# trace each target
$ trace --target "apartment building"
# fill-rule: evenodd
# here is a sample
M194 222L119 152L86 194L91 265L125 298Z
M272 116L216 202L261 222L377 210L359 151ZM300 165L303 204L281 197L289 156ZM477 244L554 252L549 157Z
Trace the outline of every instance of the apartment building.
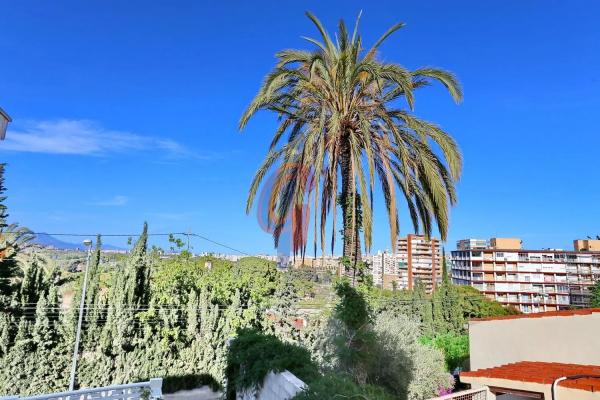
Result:
M412 234L398 239L395 253L385 252L379 252L372 257L372 271L374 285L389 289L412 289L417 281L421 281L425 286L427 291L430 292L441 283L443 264L439 240L434 238L428 240L424 236Z
M600 251L588 249L600 249L600 240L574 240L574 251L558 249L526 250L522 248L522 240L515 238L492 238L483 247L480 239L467 239L457 242L457 250L451 252L452 278L454 283L473 286L489 297L507 305L512 305L526 313L566 309L572 306L585 307L589 302L589 289L600 277Z

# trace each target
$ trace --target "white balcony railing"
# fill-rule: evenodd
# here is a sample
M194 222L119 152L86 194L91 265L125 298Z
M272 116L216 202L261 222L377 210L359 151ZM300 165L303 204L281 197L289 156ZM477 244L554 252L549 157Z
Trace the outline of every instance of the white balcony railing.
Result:
M162 398L162 378L156 378L146 382L142 382L131 384L117 385L95 388L89 388L66 392L61 392L25 397L14 396L0 397L0 400L86 400L90 399L123 400L156 400Z
M485 400L489 399L488 392L487 388L481 388L477 389L472 389L458 392L443 396L430 399L431 400Z

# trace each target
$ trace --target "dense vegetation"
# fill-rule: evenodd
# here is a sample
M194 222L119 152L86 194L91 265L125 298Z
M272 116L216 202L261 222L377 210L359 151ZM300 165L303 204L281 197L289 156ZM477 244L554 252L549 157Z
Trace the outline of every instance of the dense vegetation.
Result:
M413 291L383 291L372 286L367 278L360 275L356 285L305 269L278 272L273 263L249 256L235 263L208 257L196 258L186 251L173 258L162 258L160 249L148 248L147 228L146 224L127 256L109 257L101 252L101 237L97 238L89 267L82 340L77 375L78 386L85 387L138 381L163 376L166 392L208 383L218 387L229 381L231 390L257 386L268 371L288 369L310 384L307 391L297 396L302 399L331 398L335 395L373 399L397 398L411 400L425 399L452 388L453 380L448 372L463 365L468 352L464 329L465 319L510 312L471 289L451 285L447 278L431 296L420 283ZM67 268L58 268L38 251L22 252L20 246L27 241L26 230L17 239L7 228L5 207L0 207L0 234L4 238L0 264L3 281L0 292L0 394L28 394L60 391L67 388L83 274ZM319 313L309 318L308 327L301 329L293 323L301 306L315 301L318 296ZM76 261L69 254L69 264Z
M600 280L594 284L590 290L591 294L591 296L590 303L591 307L600 307Z
M272 324L264 317L268 302L276 290L278 275L274 265L263 260L250 258L235 264L213 259L210 271L204 267L205 259L192 259L185 253L176 259L161 260L158 255L147 250L147 231L146 227L123 264L110 270L104 269L99 245L94 253L90 267L81 354L77 376L79 386L93 386L136 381L157 376L166 377L173 381L187 382L189 376L206 376L218 384L223 383L226 363L227 338L234 336L239 328L252 327L265 330ZM24 267L24 276L15 281L15 289L9 305L0 315L0 393L27 394L62 390L66 388L75 332L77 307L73 306L81 296L77 291L68 309L61 299L61 289L69 274L59 270L46 271L41 259L33 255ZM109 274L109 286L100 283L100 276Z
M316 395L327 387L354 388L361 394L381 392L397 398L421 399L453 385L444 363L451 368L460 365L468 353L461 347L465 317L486 316L490 309L483 297L446 283L430 297L420 285L413 291L382 291L364 283L355 288L345 281L336 282L334 309L310 318L308 328L300 329L293 324L300 299L312 296L316 285L325 286L319 277L305 270L280 273L272 263L256 258L245 258L236 263L206 258L193 258L187 251L174 258L162 259L157 251L147 250L147 229L144 225L144 230L128 255L119 262L105 263L99 237L91 259L82 346L77 376L79 386L93 386L135 381L157 376L165 377L167 391L208 382L221 386L229 372L231 381L240 386L257 382L268 369L290 369L314 384L303 396ZM0 314L0 394L24 394L57 391L66 388L74 338L82 274L51 268L34 251L22 263L22 276L14 277L9 303ZM255 375L241 378L235 375L234 360L265 359L252 352L248 336L252 331L256 335L278 341L288 350L273 352L272 356L291 355L296 364L288 365L288 360L275 357L255 371ZM228 353L228 340L237 336L246 341L246 354ZM323 383L326 379L334 381L330 386ZM304 352L289 350L298 347ZM204 264L210 260L210 269Z

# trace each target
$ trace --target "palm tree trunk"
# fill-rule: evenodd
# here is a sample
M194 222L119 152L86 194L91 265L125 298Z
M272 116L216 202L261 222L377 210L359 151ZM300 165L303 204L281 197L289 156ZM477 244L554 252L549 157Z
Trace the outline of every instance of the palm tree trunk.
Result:
M340 201L342 209L343 231L343 256L348 258L352 263L354 273L356 269L356 263L361 261L360 230L360 226L357 222L358 219L356 202L358 201L356 194L351 164L351 156L349 147L347 144L342 148L340 164L341 166L342 188L341 197Z

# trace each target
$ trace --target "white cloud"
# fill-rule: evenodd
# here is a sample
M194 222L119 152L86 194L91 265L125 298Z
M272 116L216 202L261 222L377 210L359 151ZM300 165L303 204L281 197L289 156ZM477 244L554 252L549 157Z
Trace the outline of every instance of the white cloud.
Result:
M113 197L113 198L97 202L90 203L90 204L100 206L123 206L127 204L129 200L128 197L121 195L117 195Z
M7 150L25 152L54 154L89 155L104 155L116 153L147 151L155 151L160 152L169 157L180 156L197 158L197 156L180 144L172 140L141 135L125 131L119 131L107 129L92 121L84 120L68 120L64 119L53 121L37 121L27 124L24 128L11 130L7 133L5 141L0 144L0 150Z

